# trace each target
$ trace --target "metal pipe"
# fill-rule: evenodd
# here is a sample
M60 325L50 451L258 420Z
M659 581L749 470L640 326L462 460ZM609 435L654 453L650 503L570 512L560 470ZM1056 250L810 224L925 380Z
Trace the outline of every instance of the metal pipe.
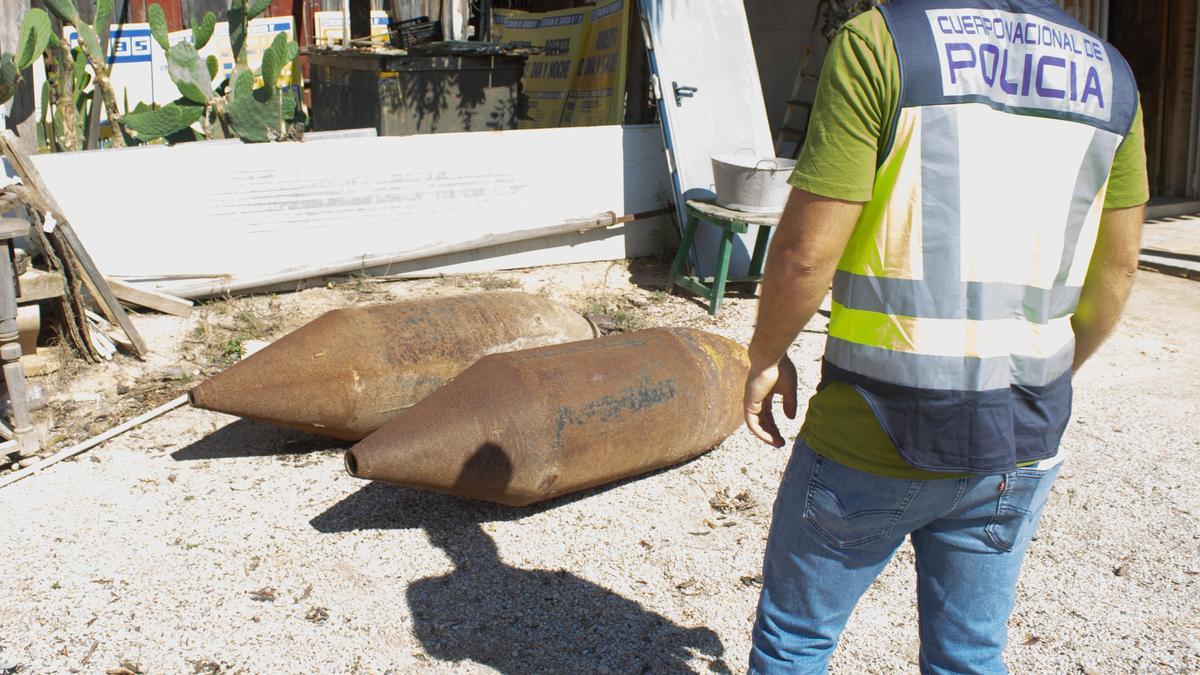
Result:
M205 283L170 291L174 296L191 299L217 296L326 276L335 276L390 265L560 234L606 228L640 219L670 213L665 208L655 211L618 217L613 212L564 222L556 225L482 237L465 242L436 245L403 253L370 255L317 266L308 266L269 275L247 279Z
M350 0L342 0L342 11L343 35L342 44L344 49L351 49L351 39L350 6Z
M29 476L63 460L79 454L137 426L176 408L181 406L187 402L187 395L182 395L141 415L85 441L62 450L30 466L0 478L0 488Z

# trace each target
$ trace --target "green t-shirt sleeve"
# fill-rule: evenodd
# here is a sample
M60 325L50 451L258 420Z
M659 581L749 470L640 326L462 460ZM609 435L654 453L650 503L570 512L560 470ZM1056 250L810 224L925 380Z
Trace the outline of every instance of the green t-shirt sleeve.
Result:
M899 67L891 37L879 10L872 10L856 17L834 38L826 54L809 123L805 145L789 182L794 187L829 198L860 202L870 201L881 146L885 141L899 100Z
M1108 209L1133 207L1146 203L1149 199L1146 152L1145 152L1142 110L1139 104L1129 132L1118 147L1110 173L1107 191L1104 202L1104 208Z

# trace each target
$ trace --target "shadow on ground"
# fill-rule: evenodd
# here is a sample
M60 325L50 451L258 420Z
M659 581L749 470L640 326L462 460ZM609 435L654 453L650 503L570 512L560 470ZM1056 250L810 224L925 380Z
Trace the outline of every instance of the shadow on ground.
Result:
M667 280L672 262L671 257L665 255L661 257L649 257L637 258L629 261L628 267L630 283L648 291L669 291Z
M311 525L320 532L341 532L365 529L423 529L431 542L454 562L453 572L414 581L406 592L414 633L429 656L448 662L473 661L506 673L590 672L653 673L694 672L689 663L695 656L708 663L708 671L727 673L723 645L716 633L704 627L683 627L610 590L563 570L533 570L514 567L501 560L495 541L483 530L482 523L525 518L587 496L593 491L562 498L536 507L510 508L373 482L312 520ZM483 458L478 455L463 468L460 480L467 480L473 465L512 467L504 456Z
M187 461L270 456L308 453L324 450L338 450L346 448L351 444L298 431L280 428L244 419L239 419L172 453L171 458L177 461Z
M671 258L639 258L629 262L629 282L647 291L662 291L676 295L706 310L708 309L708 300L679 287L668 287L667 282L672 262ZM727 282L725 297L749 299L757 297L758 284L750 282ZM694 274L690 268L684 270L684 274Z

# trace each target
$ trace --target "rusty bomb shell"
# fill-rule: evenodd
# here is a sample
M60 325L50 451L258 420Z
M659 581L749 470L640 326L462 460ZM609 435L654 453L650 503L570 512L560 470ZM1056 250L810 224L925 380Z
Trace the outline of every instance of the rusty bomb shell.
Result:
M515 292L490 292L341 309L328 312L192 389L189 398L194 406L352 442L366 437L403 409L419 401L482 356L491 353L587 339L595 336L591 324L576 312L546 298Z
M709 450L738 428L742 420L742 392L749 365L745 349L729 339L689 328L654 328L623 335L486 356L346 452L347 472L359 478L383 480L411 487L520 506L682 462Z

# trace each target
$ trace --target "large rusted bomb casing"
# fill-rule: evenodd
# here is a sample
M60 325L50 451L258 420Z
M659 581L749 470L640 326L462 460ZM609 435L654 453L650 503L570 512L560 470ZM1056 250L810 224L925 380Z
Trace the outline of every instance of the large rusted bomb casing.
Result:
M491 353L587 339L595 336L591 324L580 315L547 298L515 292L492 292L332 310L190 390L191 405L344 440L359 440L372 433L401 410L417 402L481 357Z
M718 444L741 424L743 387L748 370L746 350L729 339L688 328L655 328L628 334L484 357L425 399L404 412L346 452L347 470L355 476L516 506L520 506L689 460Z

